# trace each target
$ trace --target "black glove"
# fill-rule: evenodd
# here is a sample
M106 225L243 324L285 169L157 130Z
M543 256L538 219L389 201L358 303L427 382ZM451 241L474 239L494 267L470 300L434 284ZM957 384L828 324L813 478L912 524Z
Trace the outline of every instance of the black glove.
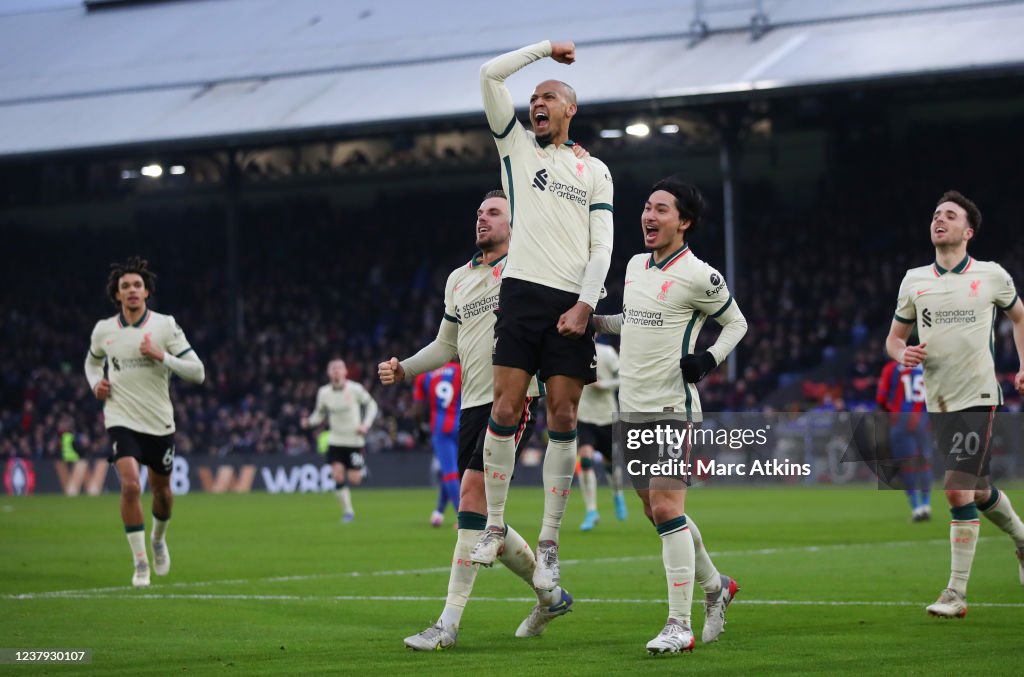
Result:
M711 371L718 365L713 355L708 351L703 351L696 354L687 354L680 359L680 367L683 377L686 382L693 383L699 382Z

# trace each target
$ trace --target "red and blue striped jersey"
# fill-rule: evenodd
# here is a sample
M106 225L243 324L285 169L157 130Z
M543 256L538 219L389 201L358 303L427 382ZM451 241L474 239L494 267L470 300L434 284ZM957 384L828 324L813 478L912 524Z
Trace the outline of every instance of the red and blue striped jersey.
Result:
M430 413L430 425L432 434L449 434L457 432L461 407L461 393L462 383L461 364L449 361L445 366L420 375L416 378L414 390L414 401L428 401Z
M890 361L883 369L879 382L876 399L880 410L899 415L892 418L893 426L909 431L914 431L920 428L925 420L926 414L925 402L926 396L923 368L919 365L913 368L905 367L894 361Z

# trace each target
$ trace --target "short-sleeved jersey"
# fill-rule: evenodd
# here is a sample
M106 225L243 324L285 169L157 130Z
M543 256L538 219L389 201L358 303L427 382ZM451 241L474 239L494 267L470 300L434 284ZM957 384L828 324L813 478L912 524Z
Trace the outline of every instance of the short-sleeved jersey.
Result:
M540 146L533 132L527 130L517 119L507 90L503 84L493 81L482 87L484 104L501 159L502 184L510 203L512 235L505 275L573 293L580 293L591 250L591 213L603 211L609 217L613 210L613 185L607 165L592 156L584 159L575 158L571 144ZM540 44L498 58L491 62L501 73L510 73L549 54L542 52Z
M577 417L579 421L601 426L613 424L618 408L616 390L616 384L619 378L619 356L614 348L606 344L598 343L596 347L597 381L584 387L578 407Z
M923 368L919 365L915 367L905 367L893 360L884 365L879 381L876 397L876 402L881 410L896 415L891 418L892 427L906 431L915 431L924 427L927 420L925 405L925 388Z
M697 257L685 246L657 264L650 254L635 255L628 263L624 282L620 353L620 407L623 412L662 412L668 410L684 414L697 423L702 420L700 403L696 385L684 381L678 364L682 356L693 352L697 336L707 318L714 318L720 323L728 322L738 310L724 279L718 271Z
M141 354L140 347L146 334L150 334L152 343L165 352L180 357L192 350L183 331L172 316L158 313L148 309L137 323L129 325L122 314L101 320L94 327L91 338L90 353L94 359L105 359L106 378L111 382L111 395L104 403L104 423L106 428L124 427L137 432L154 435L166 435L176 431L169 391L170 370L161 363Z
M445 307L443 321L456 323L457 327L457 351L462 367L462 408L469 408L493 402L493 377L492 354L496 316L494 312L498 305L502 273L507 257L502 257L487 264L482 263L482 256L479 252L466 264L455 269L448 277L445 288ZM535 378L531 382L528 394L532 397L538 396L539 388Z
M998 263L976 260L968 255L954 268L946 270L936 263L908 270L900 287L894 320L908 324L916 322L920 341L927 344L927 357L924 362L927 408L931 413L958 411L975 406L997 406L1002 404L1002 393L996 378L993 354L995 321L998 310L1009 310L1018 299L1014 281Z
M309 418L309 424L315 426L327 420L329 428L329 442L330 446L355 447L364 447L366 438L356 430L363 421L363 409L375 404L373 399L361 384L348 379L342 387L336 388L329 383L318 389L314 411Z
M414 386L414 400L427 403L430 415L430 425L432 434L453 434L458 430L461 405L462 380L460 363L450 362L443 367L417 376Z

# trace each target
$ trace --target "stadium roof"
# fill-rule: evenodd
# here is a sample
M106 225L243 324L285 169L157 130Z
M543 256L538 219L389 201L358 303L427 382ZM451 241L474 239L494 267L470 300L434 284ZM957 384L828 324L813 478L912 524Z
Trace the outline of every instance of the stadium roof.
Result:
M582 105L742 94L746 92L890 78L933 77L946 74L1017 71L1024 63L1024 2L955 2L951 0L767 0L760 2L704 0L702 18L710 30L704 40L694 41L695 1L621 0L524 0L514 5L481 3L468 12L464 3L452 1L214 0L127 2L89 12L81 3L62 0L28 3L10 0L0 13L0 157L75 150L158 145L214 139L229 143L303 131L351 129L387 122L459 118L479 114L478 67L492 55L546 38L576 40L579 60L570 69L547 60L509 79L514 98L525 105L535 83L549 76L567 80L576 87ZM759 4L771 28L756 41L748 30Z

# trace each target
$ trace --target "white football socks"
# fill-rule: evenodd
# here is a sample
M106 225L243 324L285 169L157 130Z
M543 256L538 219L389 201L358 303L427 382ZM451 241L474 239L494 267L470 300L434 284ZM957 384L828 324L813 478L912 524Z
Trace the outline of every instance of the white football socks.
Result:
M566 433L549 432L549 440L546 451L542 470L545 494L542 527L538 542L549 541L558 542L558 535L567 502L568 502L575 469L577 448L576 430Z
M693 518L687 513L686 518L693 542L695 554L695 578L704 593L713 593L721 590L721 576L711 559L704 545L701 534Z
M509 487L515 464L515 426L504 427L496 425L492 419L488 425L484 443L484 479L488 513L487 527L505 527L504 513Z
M482 530L470 529L459 529L453 556L446 603L439 621L446 629L458 629L462 615L473 587L479 566L471 562L470 557L472 549L479 538Z
M661 534L663 562L666 574L669 608L669 617L689 626L691 621L691 614L694 578L695 553L692 536L685 523L674 530Z

